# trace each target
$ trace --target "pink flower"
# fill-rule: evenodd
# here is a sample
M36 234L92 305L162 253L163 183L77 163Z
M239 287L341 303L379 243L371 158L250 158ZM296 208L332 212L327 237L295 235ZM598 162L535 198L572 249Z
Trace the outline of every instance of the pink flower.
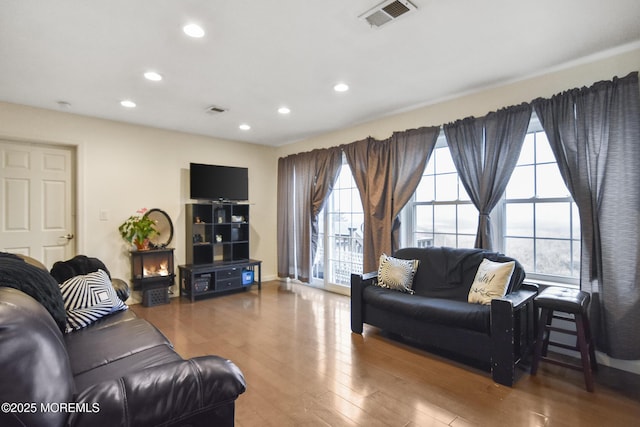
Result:
M137 211L135 212L139 214L144 214L148 209L146 208L142 208Z

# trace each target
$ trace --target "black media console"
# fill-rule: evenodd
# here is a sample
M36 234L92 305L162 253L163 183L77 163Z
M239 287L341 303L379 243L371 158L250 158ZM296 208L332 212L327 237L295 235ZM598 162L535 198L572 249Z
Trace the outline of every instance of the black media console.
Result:
M199 297L208 296L240 290L248 290L253 284L257 284L260 291L261 287L261 261L251 259L244 262L234 263L220 263L193 265L179 265L180 295L187 297L193 302Z

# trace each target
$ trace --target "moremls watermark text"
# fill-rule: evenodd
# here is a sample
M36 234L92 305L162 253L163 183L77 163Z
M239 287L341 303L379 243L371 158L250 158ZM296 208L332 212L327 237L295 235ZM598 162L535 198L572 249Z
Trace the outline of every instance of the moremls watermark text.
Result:
M34 402L3 402L0 406L1 413L96 413L100 412L100 405L96 402L94 403L62 402L36 403Z

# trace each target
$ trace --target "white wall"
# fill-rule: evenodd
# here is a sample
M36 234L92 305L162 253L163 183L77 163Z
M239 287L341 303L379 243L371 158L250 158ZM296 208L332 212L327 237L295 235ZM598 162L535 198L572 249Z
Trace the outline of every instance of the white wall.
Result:
M555 94L575 87L588 86L599 80L609 80L615 76L622 77L631 72L640 70L640 43L621 49L623 53L610 52L580 61L579 63L566 65L556 70L541 75L464 95L458 96L405 112L338 131L325 134L278 148L277 156L281 157L318 148L325 148L354 142L370 136L380 139L388 138L393 132L425 126L437 126L470 116L480 117L501 108L531 101L539 97L550 97Z
M276 235L275 228L276 160L274 148L139 126L5 103L0 103L0 138L13 141L69 145L77 149L77 240L77 252L102 259L114 276L126 279L130 277L128 248L116 229L123 221L142 207L161 209L168 213L174 224L174 237L170 247L175 247L176 265L185 263L184 203L189 202L188 168L190 162L249 167L249 195L251 204L251 234L250 251L253 258L263 260L263 279L276 278ZM102 221L99 216L101 211L106 211L109 220Z

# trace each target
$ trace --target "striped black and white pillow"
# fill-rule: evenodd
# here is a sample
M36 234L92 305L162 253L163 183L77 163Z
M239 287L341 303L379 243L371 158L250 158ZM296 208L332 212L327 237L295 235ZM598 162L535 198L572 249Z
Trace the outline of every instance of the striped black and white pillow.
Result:
M67 315L66 332L81 329L101 318L116 311L125 310L129 307L119 299L106 272L100 269L98 271L84 275L79 275L69 279L59 286L62 294Z

